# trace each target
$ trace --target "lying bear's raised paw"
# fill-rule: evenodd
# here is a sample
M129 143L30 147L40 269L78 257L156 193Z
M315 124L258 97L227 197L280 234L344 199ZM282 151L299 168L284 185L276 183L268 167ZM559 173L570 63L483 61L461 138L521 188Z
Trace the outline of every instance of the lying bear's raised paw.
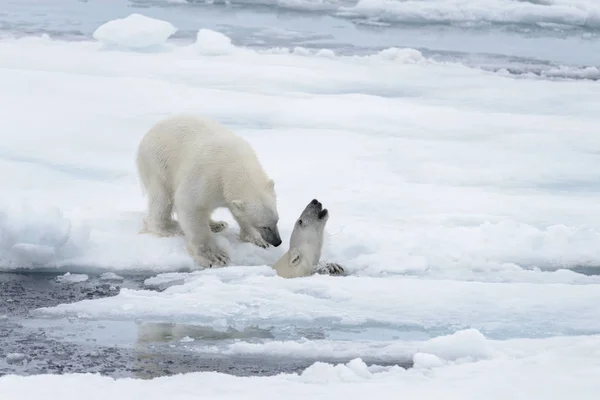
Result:
M325 263L325 264L319 267L316 271L317 273L322 274L327 274L337 276L345 275L346 274L345 270L340 264L334 263Z

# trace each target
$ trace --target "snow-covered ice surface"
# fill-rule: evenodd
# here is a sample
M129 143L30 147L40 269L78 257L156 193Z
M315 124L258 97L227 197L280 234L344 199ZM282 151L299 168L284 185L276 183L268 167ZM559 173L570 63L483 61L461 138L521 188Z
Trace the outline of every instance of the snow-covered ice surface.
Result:
M79 399L83 390L89 399L105 399L107 395L117 400L142 397L147 399L204 397L214 399L260 399L285 392L285 397L292 399L319 398L337 399L375 397L385 399L395 399L399 396L424 399L528 399L533 398L556 399L573 398L582 400L595 399L600 385L596 378L600 370L599 337L593 336L568 340L551 340L533 344L524 342L514 343L511 350L499 349L495 351L494 357L477 361L446 363L434 355L420 352L416 358L422 361L409 371L396 367L367 366L359 359L336 365L316 363L300 374L283 374L271 377L238 377L215 373L194 373L150 380L130 379L115 380L97 375L46 375L23 378L8 376L0 378L0 392L6 400L16 400L40 397L55 399Z
M103 11L82 19L80 41L47 29L32 17L32 2L10 3L13 26L3 23L0 44L0 186L0 269L61 272L61 280L73 283L102 272L102 280L118 282L130 274L149 274L145 290L122 289L116 296L37 309L37 317L59 321L101 321L137 324L137 332L123 331L123 342L166 337L189 352L337 360L341 365L316 363L301 374L245 379L205 372L145 381L76 375L0 378L1 399L72 398L91 386L90 398L185 397L194 392L217 398L261 398L276 385L287 397L369 395L424 398L595 398L600 387L597 377L600 367L600 184L600 92L597 53L582 50L599 49L600 10L594 1L367 1L351 2L261 2L262 6L304 10L326 18L380 25L404 23L429 35L427 26L448 26L450 36L469 35L469 29L527 33L554 46L555 54L533 66L513 58L527 53L527 45L508 54L510 67L472 68L473 56L438 57L431 51L395 44L367 51L315 42L302 46L293 40L295 29L270 28L277 41L258 43L256 31L231 19L226 29L191 18L201 10L222 15L232 10L196 2L135 1L149 8L130 8L117 0L114 8L78 3L64 15L95 9ZM276 185L283 246L264 250L237 240L238 227L224 209L215 215L231 224L218 238L232 255L232 267L198 271L184 249L182 238L158 238L139 234L145 203L135 172L134 157L139 138L159 119L176 112L190 112L215 118L251 142ZM349 277L314 276L290 281L277 277L270 267L286 250L293 222L309 200L316 197L331 211L324 258L345 265ZM564 66L563 39L580 58ZM388 366L406 360L414 362L412 370ZM254 42L247 46L239 38L247 32ZM537 58L552 48L531 50ZM244 2L241 15L257 4ZM509 42L489 45L499 52ZM387 366L364 365L367 358ZM548 32L564 32L561 41ZM60 6L47 15L62 15ZM35 35L23 35L34 25Z
M31 252L31 266L65 267L78 265L110 270L174 271L193 267L180 238L159 239L138 233L145 204L134 169L133 157L141 135L159 118L177 112L196 112L219 120L250 141L277 183L282 233L286 239L299 212L307 201L316 196L332 211L325 257L343 263L355 275L379 276L397 274L496 281L559 282L593 283L599 280L562 271L554 273L535 271L598 265L600 253L597 152L600 142L596 132L600 102L598 84L579 81L558 82L516 79L454 64L436 63L412 51L388 50L368 56L336 56L299 49L257 51L233 47L219 34L200 33L203 45L173 46L169 52L149 53L106 51L99 42L59 42L46 37L0 41L4 116L0 124L5 139L0 150L4 193L13 204L3 208L1 257L4 268L27 266L27 251ZM220 236L231 252L234 265L271 265L284 251L283 247L264 250L236 240L236 225ZM212 37L212 50L220 55L203 55ZM219 216L233 223L230 215L223 210ZM18 244L37 245L40 249L23 247Z

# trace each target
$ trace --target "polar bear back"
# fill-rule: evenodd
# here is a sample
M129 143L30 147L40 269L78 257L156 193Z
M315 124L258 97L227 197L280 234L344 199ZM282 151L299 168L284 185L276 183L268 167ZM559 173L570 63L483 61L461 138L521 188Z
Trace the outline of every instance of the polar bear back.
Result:
M152 127L140 142L137 158L139 170L148 177L141 176L142 180L158 179L171 191L191 175L201 174L205 184L212 184L225 192L229 189L223 185L223 176L228 177L226 186L241 187L246 185L238 185L238 180L245 179L264 187L269 179L265 173L254 151L248 142L217 122L212 120L184 114L178 114L162 120Z

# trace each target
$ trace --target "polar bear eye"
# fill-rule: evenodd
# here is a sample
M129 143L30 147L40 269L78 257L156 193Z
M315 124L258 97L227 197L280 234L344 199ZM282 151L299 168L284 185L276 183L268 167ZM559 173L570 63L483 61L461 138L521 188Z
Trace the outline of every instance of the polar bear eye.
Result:
M299 220L298 221L298 225L302 226L303 222L301 219Z

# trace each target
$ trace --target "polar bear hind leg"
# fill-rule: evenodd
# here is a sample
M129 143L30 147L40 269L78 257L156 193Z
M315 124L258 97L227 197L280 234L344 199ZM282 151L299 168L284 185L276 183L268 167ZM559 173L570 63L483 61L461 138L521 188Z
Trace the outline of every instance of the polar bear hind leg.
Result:
M163 186L159 184L155 184L147 188L147 193L148 211L144 221L143 227L140 233L149 233L161 237L181 235L182 231L177 221L173 220L172 216L173 208L173 202L171 193Z

